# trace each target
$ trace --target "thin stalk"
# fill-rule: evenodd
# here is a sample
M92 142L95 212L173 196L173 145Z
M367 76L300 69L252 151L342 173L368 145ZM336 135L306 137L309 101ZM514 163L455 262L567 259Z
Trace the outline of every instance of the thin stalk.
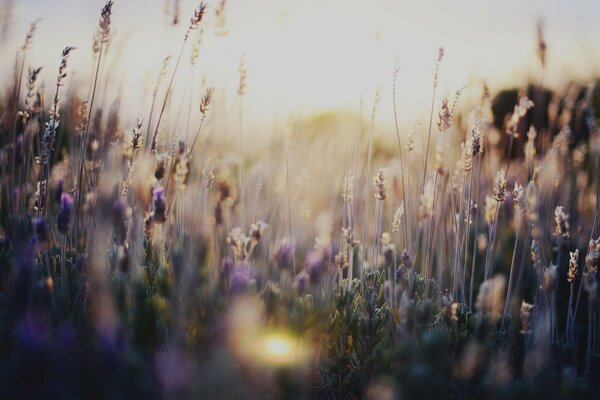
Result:
M286 187L287 191L288 211L288 223L290 240L292 241L292 246L293 252L292 256L294 277L297 273L296 269L295 250L295 246L293 240L292 218L291 205L290 179L289 178L289 157L286 157Z
M91 118L93 110L93 106L96 92L102 58L103 55L104 41L101 40L98 58L95 71L91 97L88 112L86 128L83 137L83 142L82 142L79 160L78 182L77 191L78 189L76 215L77 221L75 225L78 227L79 223L79 216L83 192L82 187L82 180L84 169L85 153L87 146L89 131L89 127L92 122Z
M363 220L363 228L362 237L363 243L361 247L361 261L360 278L362 282L364 275L364 264L366 249L366 244L367 222L368 218L369 190L369 186L368 181L370 176L370 172L372 151L371 147L372 145L372 140L374 132L374 118L372 115L371 120L369 137L367 147L367 153L366 155L367 159L366 174L364 175L365 183L365 189L364 193L365 197L365 202Z
M497 202L492 225L490 226L489 233L489 238L488 245L486 253L485 265L484 274L484 281L489 278L489 270L490 266L489 266L495 234L499 209L500 202Z
M394 122L398 145L401 175L401 181L403 197L406 210L405 214L409 216L409 208L408 199L406 195L405 175L404 170L403 163L402 148L402 144L399 131L398 122L396 100L396 95L395 84L392 91L393 99ZM410 248L409 241L407 217L403 218L404 231L405 235L404 240L404 248Z
M174 80L179 67L186 44L188 40L189 35L186 34L181 48L178 57L173 73L170 79L169 84L166 91L165 97L162 104L161 109L153 136L151 149L154 149L158 132L162 118L164 114L166 107L168 98L173 86Z
M465 173L463 173L462 178L461 193L459 203L459 207L458 220L456 230L457 234L455 244L454 264L453 271L453 279L452 292L457 298L457 287L462 281L459 276L460 272L460 262L461 258L460 255L461 247L460 240L461 234L460 225L461 227L460 221L462 221L465 186Z
M461 287L462 291L462 301L466 300L465 288L466 286L466 272L468 255L469 243L470 232L471 218L471 205L472 197L473 175L472 167L469 173L469 179L468 198L466 216L466 228L464 234L463 240L464 244L464 260L461 269L462 283Z
M507 291L503 313L502 320L502 326L504 323L508 309L512 296L512 283L513 277L514 267L519 239L520 225L520 221L518 221L515 238L512 257L511 261ZM520 216L517 217L520 218Z
M436 196L438 175L437 171L434 178L433 201L432 211L430 218L430 222L427 241L425 255L424 273L425 279L425 294L429 293L428 292L429 286L429 263L433 237L434 225L434 221L436 214L436 205L437 207Z
M430 112L428 133L425 152L424 157L423 174L420 189L421 187L421 193L424 189L427 171L430 142L431 135L434 110L436 93L437 87L437 80L434 80L433 91L431 102Z
M244 169L244 162L243 139L243 120L242 95L240 95L239 104L239 113L238 117L239 127L239 149L240 165L239 169L240 185L241 215L241 226L244 227L246 220L245 200Z
M475 269L477 254L477 233L478 227L479 211L477 206L475 214L475 226L474 231L473 252L471 270L470 284L469 295L469 309L472 309L473 305L473 300L474 278ZM481 176L481 167L482 161L480 156L478 164L478 173L476 189L476 204L480 203L479 202L480 178Z

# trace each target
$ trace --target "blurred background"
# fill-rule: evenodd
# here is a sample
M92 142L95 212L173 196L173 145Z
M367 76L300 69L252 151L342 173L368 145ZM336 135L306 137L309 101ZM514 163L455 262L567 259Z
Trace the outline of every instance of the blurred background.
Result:
M218 89L215 106L232 111L239 80L238 69L240 57L245 56L248 73L244 109L246 129L258 134L270 130L276 121L283 121L291 113L302 115L326 111L359 111L361 98L369 111L376 88L381 87L382 100L379 110L385 128L390 127L392 72L396 58L400 71L398 81L398 102L401 124L406 127L428 111L433 70L438 46L447 49L440 76L440 94L451 93L466 85L463 99L480 96L483 81L494 91L541 78L549 86L557 86L571 80L589 79L600 74L600 49L594 41L600 34L600 2L594 0L562 1L530 1L510 0L499 2L467 0L452 1L260 0L216 0L211 2L202 40L200 56L193 81L189 64L178 72L175 90L188 90L189 82L200 87L201 81ZM198 0L117 0L114 7L111 61L104 66L112 71L110 89L120 96L124 114L130 118L147 113L155 80L164 58L177 55L190 17ZM71 84L85 97L92 68L91 46L103 0L2 0L7 11L2 17L2 79L13 73L14 64L11 60L23 41L31 21L42 17L26 63L32 66L45 66L41 79L51 83L57 70L60 52L67 44L81 48L70 60ZM547 68L542 72L536 56L536 32L538 23L542 24L547 45Z

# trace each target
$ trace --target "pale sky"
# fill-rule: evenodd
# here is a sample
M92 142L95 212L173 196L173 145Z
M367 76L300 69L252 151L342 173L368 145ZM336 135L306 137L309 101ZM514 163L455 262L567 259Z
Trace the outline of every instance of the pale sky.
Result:
M368 110L377 86L382 87L382 118L391 112L390 94L394 59L399 57L398 99L402 117L406 120L426 109L431 95L431 78L437 48L443 44L447 55L441 67L440 90L452 92L466 84L476 94L483 78L494 88L521 83L528 77L540 75L535 56L536 20L543 18L548 51L547 81L556 84L572 78L586 78L600 72L600 46L596 43L600 33L600 1L516 0L499 1L487 0L421 1L386 0L230 0L226 3L228 35L222 38L214 35L214 11L219 1L211 3L194 84L197 88L202 77L218 89L223 103L232 104L238 81L238 59L245 53L248 71L247 93L244 102L245 113L266 122L294 113L304 114L322 110L357 110L362 96ZM123 103L133 118L148 109L149 93L163 57L178 54L186 24L198 1L180 0L180 25L171 26L164 10L174 0L116 0L113 10L114 54L121 48L113 79L123 90ZM1 49L5 60L11 60L26 33L29 21L42 17L28 60L33 66L44 65L43 79L54 80L61 49L69 44L81 48L69 61L69 69L75 71L73 77L86 84L91 70L90 49L103 0L15 0L15 14L10 28L11 41ZM186 55L175 86L187 94L190 81L190 66ZM4 62L1 67L3 76L11 72L12 62Z

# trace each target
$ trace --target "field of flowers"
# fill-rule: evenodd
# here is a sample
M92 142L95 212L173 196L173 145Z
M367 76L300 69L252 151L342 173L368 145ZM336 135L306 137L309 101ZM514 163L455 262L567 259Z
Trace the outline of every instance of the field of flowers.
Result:
M289 117L258 152L244 127L248 117L242 107L249 71L240 58L236 99L228 113L214 106L223 90L200 83L186 99L173 97L181 70L197 66L206 19L224 29L224 1L208 6L202 3L180 22L181 46L153 78L151 107L140 116L124 115L117 99L106 94L116 74L105 61L112 47L114 3L108 0L102 8L93 46L93 66L85 89L68 86L74 72L68 63L81 50L68 46L43 68L56 71L54 82L40 82L41 67L29 64L29 52L41 28L34 20L16 55L3 53L5 63L15 62L14 73L0 96L0 398L5 399L390 399L561 399L600 398L600 304L598 280L600 261L600 130L594 117L600 114L600 87L595 80L550 87L540 79L519 87L493 91L486 86L468 89L477 93L477 101L463 101L463 89L445 95L437 83L444 72L445 48L432 49L432 86L421 88L432 98L426 119L407 131L399 125L397 105L399 67L390 68L391 93L378 92L354 114L325 113L311 117ZM545 35L540 25L537 38L537 61L543 71L547 63ZM380 119L380 98L391 98L393 120ZM393 127L392 140L379 134L382 125ZM226 131L213 126L232 119Z

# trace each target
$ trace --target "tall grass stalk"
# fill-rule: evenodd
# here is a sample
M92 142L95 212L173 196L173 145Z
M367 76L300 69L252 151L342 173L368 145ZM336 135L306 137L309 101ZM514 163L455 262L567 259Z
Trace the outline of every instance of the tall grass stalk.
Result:
M377 107L380 100L380 92L378 87L375 94L370 119L370 127L367 147L366 152L366 172L363 180L365 188L364 191L364 204L363 227L362 233L361 260L360 277L361 283L364 279L365 273L366 247L367 226L369 210L369 189L368 180L370 176L370 172L372 159L372 144L374 133L374 126Z
M160 126L168 101L169 96L173 87L173 85L181 60L191 32L196 29L203 19L207 5L202 2L195 11L193 16L191 19L185 34L184 38L176 63L168 85L166 91L162 104L154 132L152 142L153 145L155 145Z
M427 173L428 159L432 127L436 96L437 86L438 86L439 70L440 64L444 56L444 48L440 47L438 51L437 61L435 66L433 84L433 90L431 102L429 122L428 133L426 143L425 154L424 152L423 171L422 178L420 188L421 192L424 190Z
M394 125L398 144L400 167L402 193L406 210L405 214L410 216L410 207L406 189L405 180L404 162L402 148L402 143L399 131L396 100L397 90L397 80L399 71L399 67L395 65L393 75L393 80L392 95L393 103ZM408 232L408 224L406 216L403 221L404 231L404 248L410 248L410 238Z
M94 104L99 76L100 69L104 52L104 48L109 39L111 21L111 17L113 2L108 0L102 9L100 21L95 40L99 41L98 59L96 64L91 94L89 101L87 121L86 127L82 139L79 161L78 175L77 180L77 189L78 193L77 197L76 214L76 220L75 224L79 226L79 217L83 193L83 177L85 166L85 154L88 144L89 128L93 121L92 118L94 108Z

